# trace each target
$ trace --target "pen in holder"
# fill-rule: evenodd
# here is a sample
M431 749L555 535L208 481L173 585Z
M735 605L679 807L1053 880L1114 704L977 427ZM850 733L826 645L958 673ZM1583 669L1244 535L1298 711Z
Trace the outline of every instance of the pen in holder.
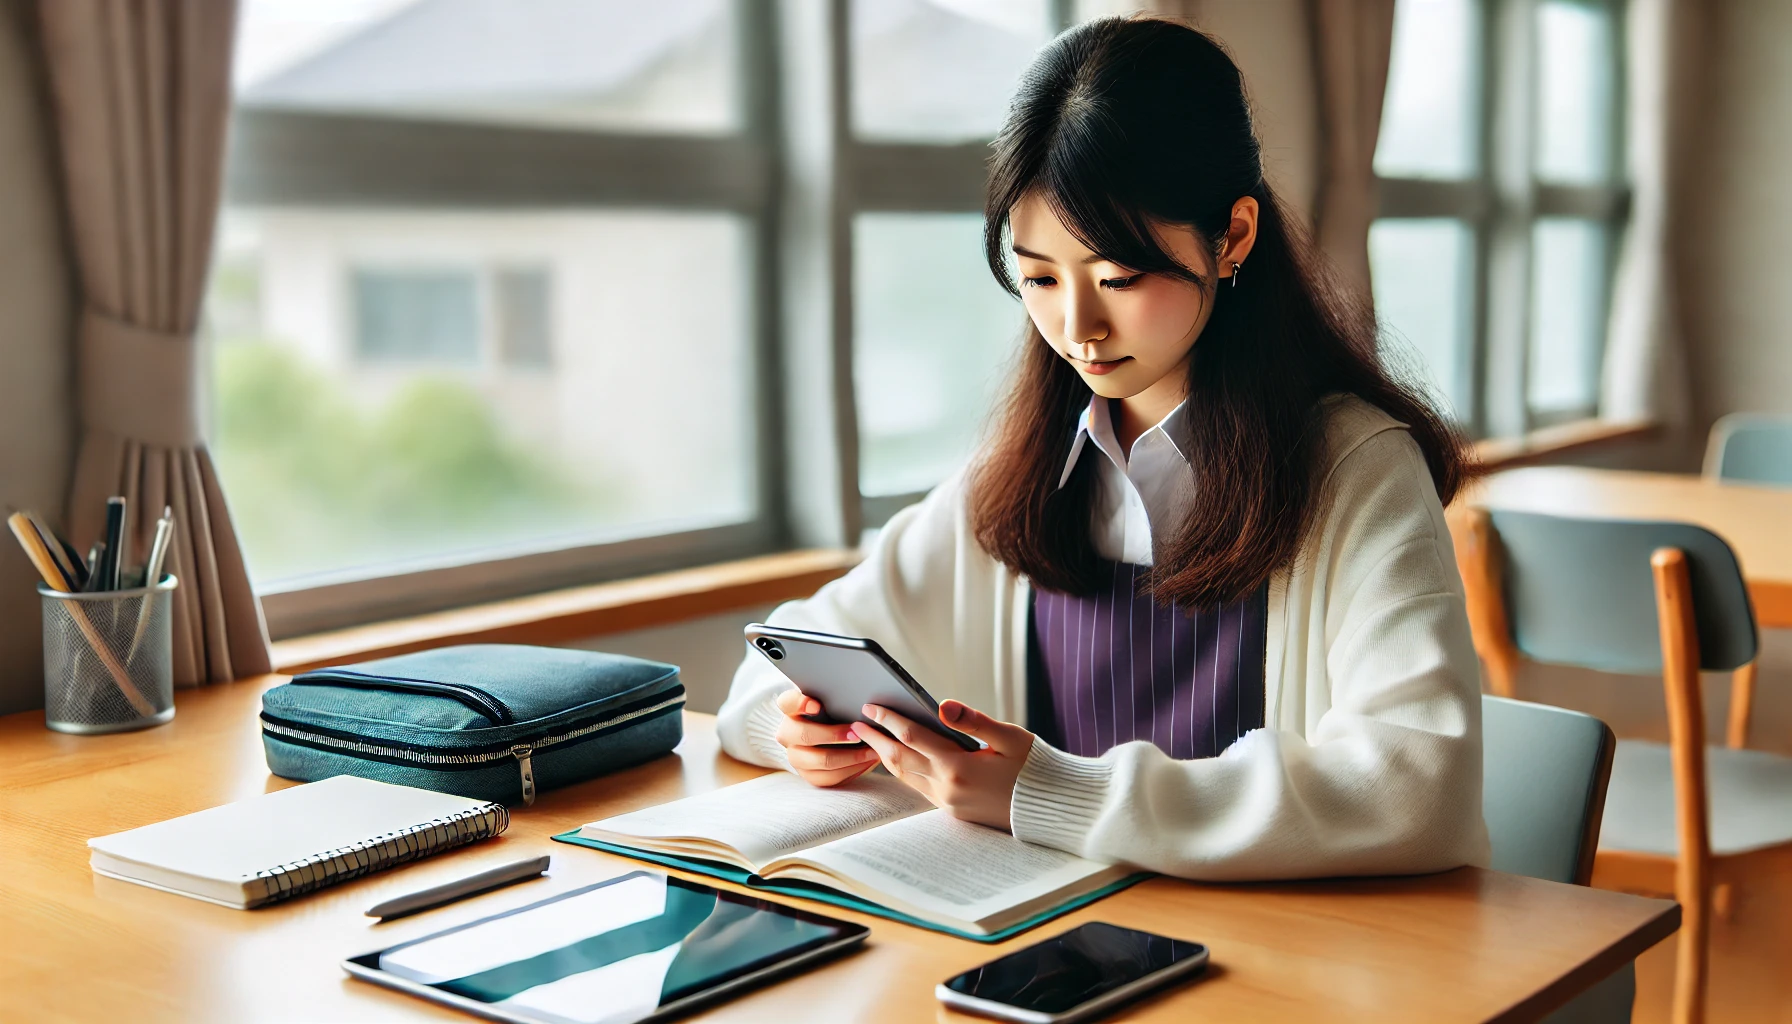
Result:
M96 734L145 728L169 721L174 715L172 675L172 596L178 580L165 574L157 584L128 590L70 593L39 584L42 605L46 726L65 733Z

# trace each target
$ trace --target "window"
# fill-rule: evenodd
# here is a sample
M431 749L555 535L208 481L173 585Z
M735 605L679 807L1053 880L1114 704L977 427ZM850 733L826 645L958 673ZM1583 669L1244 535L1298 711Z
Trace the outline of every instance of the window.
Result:
M779 440L767 426L765 262L772 188L763 88L769 3L728 0L332 0L246 0L241 9L234 81L237 105L206 321L211 339L212 447L254 579L276 636L767 549L779 541L766 475Z
M1516 436L1538 427L1596 415L1612 265L1627 216L1628 195L1622 169L1621 6L1616 0L1398 0L1392 58L1375 165L1382 205L1369 239L1375 299L1389 363L1410 369L1465 427L1477 435Z
M211 343L212 447L252 573L276 637L797 544L848 544L943 478L972 451L1025 319L981 262L982 164L1022 69L1068 15L1063 0L660 0L243 0L235 60L236 109L206 322Z
M1056 33L1058 25L1044 0L851 0L851 110L854 135L867 140L941 143L989 141L999 130L1018 79L1039 46Z
M1399 333L1393 344L1384 344L1383 358L1390 368L1425 381L1447 410L1460 411L1474 408L1472 351L1473 327L1469 314L1473 306L1474 233L1465 221L1437 216L1379 220L1370 227L1369 248L1373 269L1373 298L1378 317Z
M992 277L983 259L981 241L983 164L1019 78L1036 50L1065 24L1065 9L1043 0L854 0L848 5L851 183L855 205L840 212L851 235L852 368L856 407L858 483L864 526L875 527L939 482L972 453L1024 325L1023 309Z
M853 265L854 306L853 367L860 441L860 487L868 498L906 497L938 483L970 454L1020 333L1023 315L1018 303L993 282L982 256L982 216L977 213L911 214L865 213L855 217Z

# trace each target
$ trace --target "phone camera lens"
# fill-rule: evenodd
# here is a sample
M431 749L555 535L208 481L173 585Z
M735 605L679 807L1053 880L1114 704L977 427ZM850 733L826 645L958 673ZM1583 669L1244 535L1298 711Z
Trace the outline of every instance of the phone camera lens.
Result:
M782 660L785 653L781 645L777 641L767 637L759 637L755 642L758 647L771 659L775 661Z

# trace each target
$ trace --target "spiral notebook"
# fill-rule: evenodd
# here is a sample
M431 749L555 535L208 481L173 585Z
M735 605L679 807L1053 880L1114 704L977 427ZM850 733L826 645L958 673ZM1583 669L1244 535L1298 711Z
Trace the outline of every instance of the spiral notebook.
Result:
M91 867L97 874L244 910L298 895L502 833L510 821L504 805L348 776L337 776L88 841Z

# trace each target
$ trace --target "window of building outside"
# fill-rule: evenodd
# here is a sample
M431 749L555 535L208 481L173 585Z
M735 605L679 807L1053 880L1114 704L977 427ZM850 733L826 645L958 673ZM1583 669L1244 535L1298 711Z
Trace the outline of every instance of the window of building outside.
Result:
M1610 286L1628 203L1622 155L1622 5L1614 0L1398 0L1392 56L1375 164L1382 206L1370 234L1371 263L1385 359L1412 372L1457 420L1476 435L1519 435L1533 428L1596 415Z
M472 271L388 270L355 269L350 271L353 309L353 346L356 363L477 364L480 346L476 275Z

